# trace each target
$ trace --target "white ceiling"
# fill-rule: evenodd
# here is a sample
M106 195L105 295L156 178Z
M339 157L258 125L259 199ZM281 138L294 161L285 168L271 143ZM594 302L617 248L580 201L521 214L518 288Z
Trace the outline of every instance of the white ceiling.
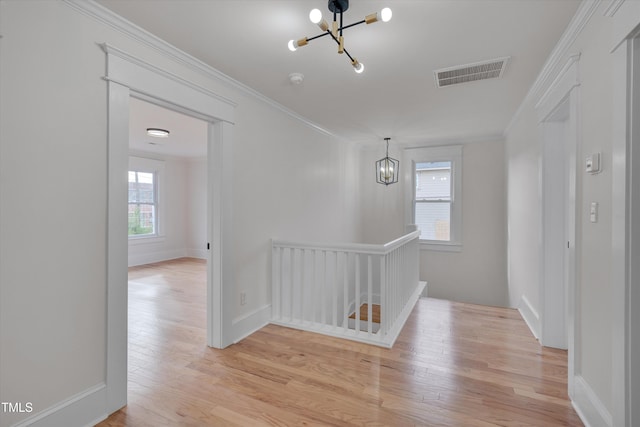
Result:
M330 22L327 0L166 0L144 1L98 0L99 3L175 46L290 109L334 134L356 142L374 142L388 136L394 141L407 144L444 139L493 136L502 134L579 5L579 0L352 0L344 16L345 25L359 20L387 5L393 9L393 19L387 23L365 24L345 30L345 46L353 56L365 64L364 74L356 74L345 55L338 55L335 43L327 37L316 40L292 53L287 48L288 40L320 34L320 29L309 21L308 14L312 8L319 8ZM506 56L512 57L502 78L462 84L450 87L436 88L433 70L487 60ZM295 72L304 74L304 82L298 86L290 83L288 75Z
M130 105L129 149L136 151L158 153L171 156L186 157L201 157L207 155L207 122L190 117L135 98L131 98ZM170 134L165 138L148 136L146 130L148 128L159 128L169 130Z

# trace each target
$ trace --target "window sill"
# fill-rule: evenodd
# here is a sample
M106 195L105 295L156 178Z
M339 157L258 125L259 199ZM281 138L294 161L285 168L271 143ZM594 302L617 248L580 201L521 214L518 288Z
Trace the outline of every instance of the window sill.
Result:
M462 243L441 242L437 242L424 240L420 240L420 250L425 250L443 252L462 252Z
M163 236L153 235L151 236L143 236L129 237L128 240L129 244L132 245L147 244L160 243L165 241L165 237Z

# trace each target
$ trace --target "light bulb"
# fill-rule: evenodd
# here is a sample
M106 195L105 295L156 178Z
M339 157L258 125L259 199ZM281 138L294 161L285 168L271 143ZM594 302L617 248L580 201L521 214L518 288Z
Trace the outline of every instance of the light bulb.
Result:
M299 47L304 46L309 43L308 42L308 41L306 37L298 40L291 40L288 42L288 46L289 50L294 51Z
M380 13L381 19L384 22L388 22L392 17L392 11L390 8L386 7L385 9L384 7Z
M318 9L314 9L310 11L309 16L310 21L315 24L319 24L322 19L322 14L320 10Z
M353 64L355 72L359 74L363 72L364 70L364 66L363 64L356 61L355 64Z

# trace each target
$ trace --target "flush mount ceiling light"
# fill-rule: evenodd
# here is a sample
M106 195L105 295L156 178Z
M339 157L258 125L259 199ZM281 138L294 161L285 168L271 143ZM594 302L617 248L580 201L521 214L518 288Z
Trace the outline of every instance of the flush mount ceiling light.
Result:
M168 137L170 132L168 130L157 128L147 128L146 131L149 136L165 138Z
M294 51L299 47L306 45L312 40L329 35L338 44L338 53L347 55L356 73L362 73L364 70L364 65L350 55L344 46L343 30L364 23L369 24L379 21L388 22L392 16L392 12L390 8L385 8L378 12L368 15L362 21L347 25L343 25L343 13L349 8L349 0L328 0L328 8L333 14L333 22L330 30L329 25L326 20L322 18L322 12L318 9L313 9L308 16L312 23L317 24L323 32L316 36L309 38L305 37L298 40L290 40L288 43L289 50ZM339 24L337 22L339 14Z
M389 157L388 151L390 138L383 138L386 142L386 156L376 162L376 179L377 183L387 185L393 184L398 182L399 170L399 160Z

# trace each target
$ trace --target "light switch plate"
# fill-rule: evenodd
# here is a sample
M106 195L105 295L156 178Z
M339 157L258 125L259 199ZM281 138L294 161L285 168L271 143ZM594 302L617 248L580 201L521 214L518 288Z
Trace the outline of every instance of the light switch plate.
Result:
M594 153L592 154L591 154L586 157L585 166L585 171L588 173L594 174L600 172L600 153Z

